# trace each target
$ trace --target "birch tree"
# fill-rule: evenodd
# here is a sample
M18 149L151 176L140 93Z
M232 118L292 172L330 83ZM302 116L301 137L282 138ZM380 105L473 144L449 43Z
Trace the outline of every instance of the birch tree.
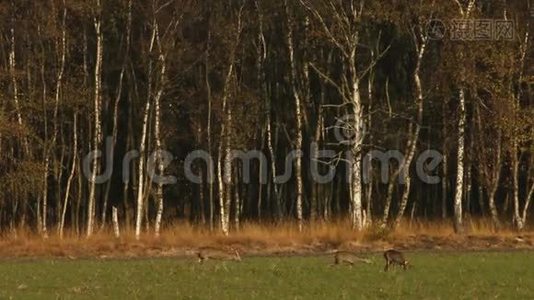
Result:
M456 233L463 233L463 222L462 201L464 194L464 168L465 146L466 116L466 90L465 83L461 81L458 94L459 105L458 108L458 136L457 140L458 144L457 157L457 164L456 187L454 201L454 228ZM469 19L472 12L475 7L475 0L469 0L466 10L458 0L455 0L458 6L462 19ZM462 53L459 53L460 57L464 57Z
M175 44L174 37L176 34L176 29L182 17L172 18L165 30L161 34L160 32L157 17L158 16L154 15L153 25L155 28L156 42L158 49L159 77L159 84L157 92L154 98L155 121L154 128L154 135L156 146L155 148L156 154L157 175L161 177L156 184L156 198L157 208L155 224L155 235L160 236L162 217L164 208L163 189L163 185L164 183L162 177L164 175L163 148L163 143L161 133L161 128L162 118L161 107L162 97L164 96L167 83L167 61L168 51L172 50ZM155 3L153 4L154 14L155 14L162 9L165 5L158 7Z
M295 159L296 185L297 194L296 199L297 215L297 219L299 231L303 231L303 209L302 207L304 190L302 175L302 155L301 155L303 139L303 114L302 107L303 97L298 85L298 78L297 63L295 57L295 51L293 41L293 28L294 24L289 6L287 0L285 0L284 3L286 12L287 24L287 29L286 36L290 65L291 83L292 91L295 103L296 134L295 141L295 150L299 152L299 154Z
M140 239L145 203L144 201L146 193L145 188L145 180L146 182L145 173L146 153L149 125L149 118L151 111L153 87L153 78L154 68L152 58L158 32L157 24L152 19L152 28L148 51L150 57L148 64L148 79L146 100L143 112L142 132L139 144L139 158L137 180L136 211L135 234L137 240Z
M72 182L76 173L78 157L78 139L77 114L75 111L73 119L73 129L72 127L73 135L72 159L71 167L65 190L59 225L59 235L61 239L63 238L65 225L65 220L69 199L71 195L71 190Z
M51 152L54 148L59 135L58 128L58 112L60 105L60 99L62 90L64 71L65 73L66 53L66 28L67 8L64 0L62 3L63 8L62 10L61 33L60 41L58 46L59 50L59 65L57 73L55 92L55 103L53 117L54 124L52 141L51 142L50 149L45 149L45 155L44 186L45 186L43 194L43 207L42 226L43 234L46 238L48 236L47 223L48 199L48 176Z
M94 88L94 121L93 144L93 153L97 153L100 149L102 141L101 106L101 94L103 51L102 17L102 9L100 0L96 0L95 7L94 25L96 37L96 58L94 74L95 87ZM92 163L92 171L90 181L90 185L87 214L87 237L90 237L93 233L95 221L96 192L96 177L100 169L100 160L99 156L94 156Z
M231 87L235 79L235 69L236 57L241 38L243 27L242 16L244 5L243 3L238 9L234 29L232 33L233 34L227 70L225 75L222 96L222 109L224 121L221 124L221 129L219 145L219 154L217 166L218 174L219 200L221 230L224 235L229 235L230 208L230 204L232 193L230 186L232 182L232 175L231 136L230 130L233 122L232 115L232 108L229 103L230 99Z
M112 162L114 161L115 153L115 149L117 141L119 121L119 111L120 101L123 95L123 89L126 70L130 53L131 39L132 15L132 0L129 0L127 6L127 19L126 24L124 56L118 81L113 108L112 132L110 150L111 158L107 158ZM104 201L102 210L101 225L101 229L104 228L106 221L108 203L109 199L112 182L110 179L106 184L104 196Z
M413 39L416 51L416 65L413 74L413 79L415 86L415 93L416 115L415 124L411 122L408 130L409 134L407 149L407 155L403 163L401 175L405 184L401 199L399 208L395 222L395 226L399 226L408 202L412 180L410 176L410 167L415 155L419 136L423 120L424 95L421 77L421 69L428 41L428 36L425 35L422 25L422 20L419 20L412 30Z
M519 52L517 64L518 71L511 70L512 76L517 76L517 92L511 91L513 105L514 117L520 121L515 123L514 130L511 135L511 147L510 151L513 192L513 200L514 208L513 219L516 229L520 231L524 229L530 204L534 193L534 179L530 179L532 171L528 173L526 180L527 191L522 201L520 186L520 170L521 158L524 156L526 145L533 142L534 138L532 127L527 129L529 125L532 126L532 116L524 112L521 107L522 87L526 81L524 73L527 52L529 47L530 41L529 23L527 23L526 30L520 40L519 45ZM523 202L523 209L521 209L521 202Z
M365 8L365 1L357 1L341 2L330 0L324 2L324 6L315 6L306 1L300 0L301 5L306 9L315 21L329 43L339 54L343 67L343 71L338 82L314 65L310 65L320 77L335 88L341 97L343 105L347 107L352 117L345 125L352 135L350 141L339 141L343 144L349 143L352 156L350 163L350 218L354 229L359 230L363 229L364 223L362 212L362 148L365 135L364 126L363 104L361 97L360 85L362 77L373 67L373 63L361 72L358 68L362 64L359 60L360 34L360 25ZM378 53L377 58L381 57L384 53ZM340 115L339 119L344 119Z
M503 142L502 131L498 122L490 122L490 120L495 118L494 114L484 119L484 127L482 113L480 108L476 105L475 110L475 118L477 122L477 145L478 163L479 167L478 170L482 185L487 192L488 204L493 224L497 229L501 227L501 223L499 219L499 214L495 203L501 175L502 163L502 146Z

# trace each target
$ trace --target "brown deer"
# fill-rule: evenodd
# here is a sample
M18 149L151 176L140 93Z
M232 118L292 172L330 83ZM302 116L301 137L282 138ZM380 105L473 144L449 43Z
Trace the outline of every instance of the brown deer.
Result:
M396 264L397 265L402 266L405 271L410 263L405 259L403 254L399 251L392 249L391 249L384 252L384 257L386 261L386 265L385 266L384 271L388 271L389 267Z
M205 248L207 249L201 249L197 252L198 262L201 263L209 259L213 260L236 261L241 261L241 257L239 253L236 249L232 249L232 252L216 249L209 249Z
M357 262L371 263L368 259L362 258L352 253L348 252L344 252L336 251L334 255L334 265L338 265L346 263L352 266L353 265Z

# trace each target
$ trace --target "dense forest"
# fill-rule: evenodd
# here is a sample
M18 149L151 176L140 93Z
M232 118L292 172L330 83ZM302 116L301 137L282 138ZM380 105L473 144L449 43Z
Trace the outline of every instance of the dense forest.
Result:
M45 236L69 230L86 237L104 228L125 228L157 235L164 227L185 222L228 234L245 222L295 222L301 230L314 223L348 219L356 231L369 226L395 227L405 218L450 221L456 232L462 233L467 218L488 218L497 229L504 226L521 230L528 226L534 189L534 55L531 27L534 22L534 3L524 0L273 0L203 0L4 0L0 4L0 225L3 232L27 228Z

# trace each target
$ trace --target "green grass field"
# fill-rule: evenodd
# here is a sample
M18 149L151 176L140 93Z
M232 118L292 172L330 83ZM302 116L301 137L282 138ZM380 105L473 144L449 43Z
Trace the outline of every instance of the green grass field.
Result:
M228 262L210 261L204 264L198 264L192 259L83 260L71 261L64 260L0 261L0 299L100 299L104 298L113 299L407 299L534 299L534 253L526 252L472 253L407 253L407 257L415 267L405 272L399 269L387 273L383 272L383 260L380 254L368 255L373 263L351 266L331 266L331 256L299 257L248 257L242 262Z

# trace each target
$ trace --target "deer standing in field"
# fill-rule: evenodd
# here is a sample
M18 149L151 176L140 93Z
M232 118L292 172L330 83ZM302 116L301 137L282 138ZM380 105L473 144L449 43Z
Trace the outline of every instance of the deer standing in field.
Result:
M405 271L410 263L405 259L403 254L399 251L392 249L391 249L384 252L384 257L386 261L386 265L385 266L384 271L388 271L389 267L396 264L397 265L402 266Z
M202 249L197 252L198 262L202 263L206 260L210 259L214 260L235 261L241 261L241 257L239 253L236 249L232 249L233 252L223 251L225 250L213 249Z

